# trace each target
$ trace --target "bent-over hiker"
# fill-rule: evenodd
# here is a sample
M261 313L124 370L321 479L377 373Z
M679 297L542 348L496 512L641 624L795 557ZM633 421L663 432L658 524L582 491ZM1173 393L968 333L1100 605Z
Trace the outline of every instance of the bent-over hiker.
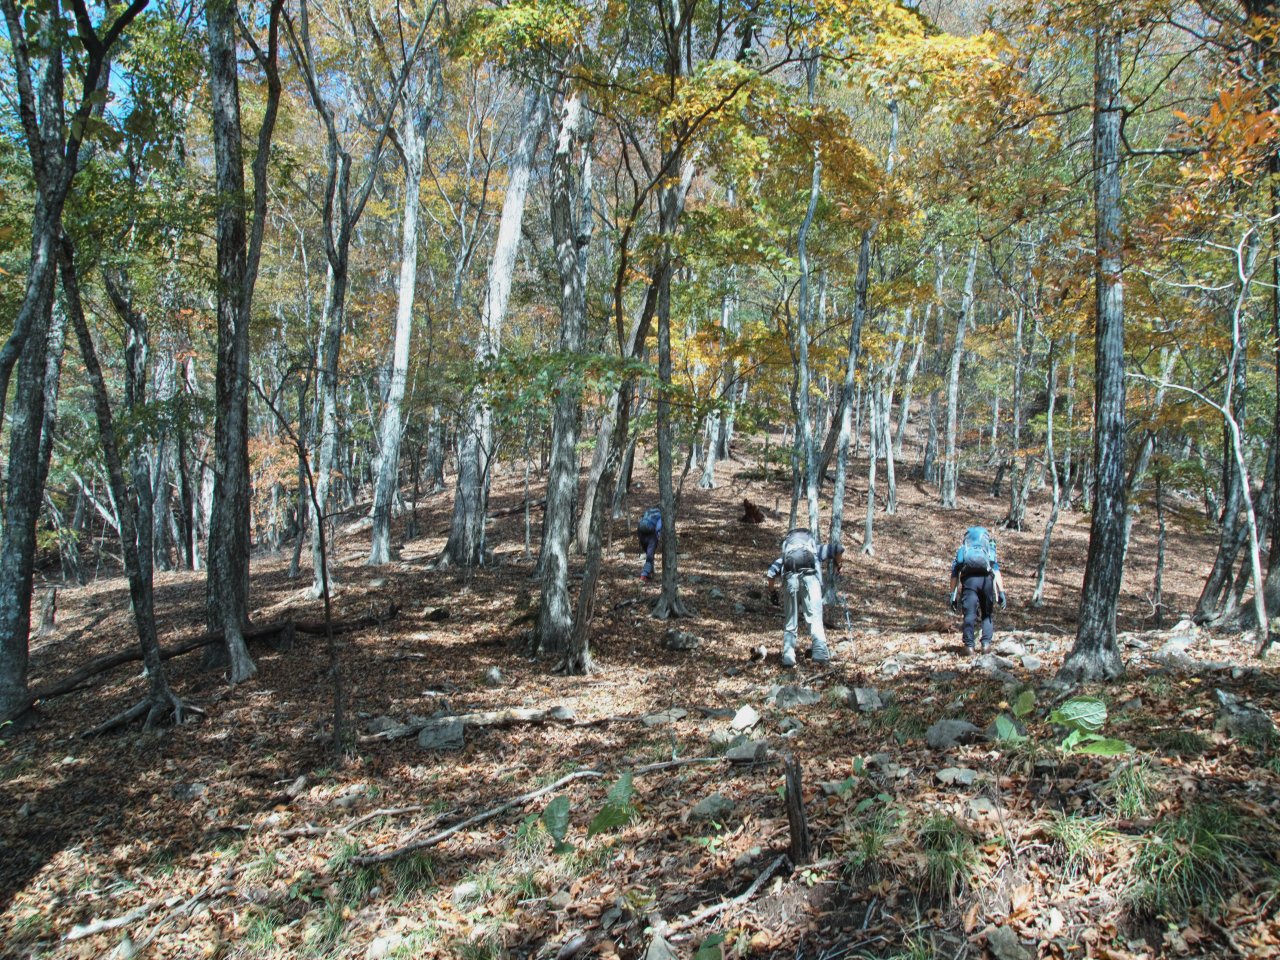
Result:
M952 565L950 587L950 607L955 612L963 611L962 639L965 646L971 653L976 653L974 632L977 619L981 612L981 649L983 653L990 649L993 635L992 610L997 603L1003 611L1006 606L1006 598L998 562L995 542L985 527L975 526L967 530Z
M811 532L805 528L794 528L783 538L781 555L768 568L767 579L776 599L778 590L776 578L783 575L786 588L783 605L785 614L782 659L784 667L794 667L796 663L796 647L799 610L802 606L811 637L810 655L815 662L826 663L832 659L824 633L823 617L821 565L830 558L838 574L844 549L839 543L819 545Z
M646 510L640 519L637 529L640 552L644 554L645 559L639 579L646 582L651 580L654 570L655 553L659 542L659 535L663 527L661 509L657 506L652 506Z

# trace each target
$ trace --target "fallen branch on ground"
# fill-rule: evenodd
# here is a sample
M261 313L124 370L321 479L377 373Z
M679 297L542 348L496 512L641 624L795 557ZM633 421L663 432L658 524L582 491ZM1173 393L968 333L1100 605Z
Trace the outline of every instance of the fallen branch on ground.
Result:
M388 730L360 737L360 742L370 742L402 738L416 734L429 725L441 720L460 720L465 727L486 727L530 723L542 723L552 721L573 721L572 713L563 707L557 706L548 709L534 708L513 708L491 711L484 711L434 718L402 724Z
M23 705L1 719L0 723L16 719L37 703L77 691L98 675L126 663L142 660L141 648L133 648L95 658L65 679L48 684L32 692ZM282 621L246 629L244 635L246 641L260 640L268 637L289 636L294 632L315 635L325 635L325 627L322 621ZM392 603L384 613L335 622L332 629L335 634L350 632L385 623L398 613L398 606ZM166 660L216 642L222 642L225 636L220 632L202 634L170 647L160 647L160 659Z
M409 853L436 845L462 831L491 820L514 807L519 806L553 791L570 782L580 779L599 779L605 776L605 771L584 770L571 773L549 785L508 800L496 807L471 817L421 840L412 840L423 828L415 828L399 846L376 853L352 857L351 862L358 866L367 866L392 860ZM632 771L633 776L694 764L723 762L721 757L698 757L661 762L639 767Z
M488 514L486 520L492 520L521 513L526 509L526 502L521 503L511 507L501 509ZM527 505L529 509L535 509L545 507L546 497L528 501Z
M727 910L751 900L763 885L788 859L785 854L775 858L770 864L743 893L736 897L707 908L688 918L670 925L669 930L674 933L689 929Z

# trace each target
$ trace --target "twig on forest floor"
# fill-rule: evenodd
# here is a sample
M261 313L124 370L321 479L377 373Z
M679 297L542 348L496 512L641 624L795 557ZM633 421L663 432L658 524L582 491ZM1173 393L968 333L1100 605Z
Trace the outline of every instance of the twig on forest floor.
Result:
M1248 956L1234 941L1229 932L1220 922L1210 917L1208 923L1226 945L1233 956L1244 958Z
M159 899L137 907L120 916L104 919L96 919L87 924L75 925L64 937L64 941L75 941L123 927L142 919L159 907L180 903L181 897L172 897L167 899Z
M702 910L687 919L672 924L667 928L674 933L689 929L734 907L750 901L764 884L788 859L787 855L783 854L776 857L769 865L743 893L738 896Z
M577 779L601 779L607 774L602 770L582 770L566 775L548 786L531 791L506 801L496 807L476 815L420 840L413 840L427 825L416 827L400 845L380 852L352 857L351 862L358 866L366 866L393 860L408 853L436 845L464 830L488 821L515 807L533 800ZM723 762L721 757L697 757L654 763L631 770L633 776L694 764Z

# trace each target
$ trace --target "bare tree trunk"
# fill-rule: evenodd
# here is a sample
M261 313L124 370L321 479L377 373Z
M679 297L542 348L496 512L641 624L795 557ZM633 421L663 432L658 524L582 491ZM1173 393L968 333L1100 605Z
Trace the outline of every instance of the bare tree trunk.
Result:
M1052 533L1058 519L1063 498L1060 486L1054 443L1054 422L1056 402L1057 365L1056 342L1050 341L1046 379L1048 398L1048 406L1046 416L1046 428L1045 455L1048 463L1052 481L1052 501L1050 515L1046 524L1037 566L1031 604L1035 608L1044 604L1044 590Z
M496 361L500 351L501 334L514 274L532 166L546 120L546 102L539 89L531 89L526 96L520 136L508 172L508 181L495 245L490 264L486 294L481 316L481 333L477 341L475 359L478 369L485 369ZM491 410L477 391L469 404L468 421L461 434L454 504L449 537L437 563L442 566L456 565L470 568L484 564L484 518L487 510L488 464L492 446Z
M264 63L268 81L268 95L253 165L255 215L251 234L246 219L236 40L237 9L231 0L209 3L206 13L217 199L217 348L213 510L209 529L206 618L210 631L222 631L226 637L225 653L212 645L206 648L207 665L228 665L231 683L244 682L258 672L248 653L242 632L248 625L250 490L248 454L248 397L250 308L264 229L267 198L266 172L281 86L275 71L280 1L271 4L268 46Z
M959 384L965 334L972 317L974 302L974 283L977 263L978 245L976 239L971 249L962 298L961 308L948 370L947 389L946 451L943 467L940 502L943 509L955 509L957 505L957 493L959 466L957 446L959 402Z
M181 724L185 715L185 706L171 691L161 659L154 610L150 515L151 494L148 471L141 455L135 452L132 491L127 480L117 442L107 389L82 307L70 241L64 242L61 267L63 288L93 393L96 418L110 483L120 516L122 552L130 591L131 604L149 685L146 726L153 726L170 719ZM126 403L139 412L145 400L145 326L130 325L126 350Z
M1095 413L1094 461L1096 473L1090 537L1075 644L1059 671L1060 679L1076 682L1115 678L1125 672L1116 639L1116 608L1123 572L1125 497L1125 409L1123 277L1123 229L1121 217L1120 138L1122 120L1120 36L1116 25L1099 23L1095 39L1095 88L1093 136L1096 252Z
M586 324L586 258L592 226L590 203L591 167L586 143L587 119L581 91L567 90L561 107L551 168L551 225L561 286L561 331L559 349L564 358L573 359L582 351ZM580 378L572 368L559 380L554 407L552 457L549 471L540 564L543 577L536 632L539 650L561 657L572 647L573 613L569 591L569 543L578 482L578 458L576 448L579 422ZM582 153L580 173L574 170L579 149Z
M425 84L410 83L406 87L398 141L404 169L405 187L397 309L389 384L382 412L372 514L371 548L368 562L373 566L391 561L391 517L398 490L401 440L403 431L403 403L406 387L416 288L418 250L420 188L428 128L436 95L433 70L429 70Z

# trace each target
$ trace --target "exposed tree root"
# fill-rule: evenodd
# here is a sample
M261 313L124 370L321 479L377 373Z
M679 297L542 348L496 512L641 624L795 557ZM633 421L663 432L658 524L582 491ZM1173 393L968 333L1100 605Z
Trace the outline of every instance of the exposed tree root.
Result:
M39 702L74 692L84 687L98 675L123 664L143 659L140 648L133 648L96 658L63 680L48 684L33 691L24 705L9 716L0 717L0 721L15 720ZM294 634L325 635L325 624L321 621L295 621L289 620L252 627L242 632L246 641L272 639L284 646L290 645ZM384 612L333 622L332 629L334 634L345 633L380 625L394 618L400 610L393 602ZM161 660L167 660L193 650L223 642L224 637L219 631L198 636L169 647L160 647Z
M80 734L82 738L98 736L129 724L145 715L144 729L152 729L171 724L175 726L181 725L196 715L204 716L205 711L186 702L170 692L157 701L149 697Z

